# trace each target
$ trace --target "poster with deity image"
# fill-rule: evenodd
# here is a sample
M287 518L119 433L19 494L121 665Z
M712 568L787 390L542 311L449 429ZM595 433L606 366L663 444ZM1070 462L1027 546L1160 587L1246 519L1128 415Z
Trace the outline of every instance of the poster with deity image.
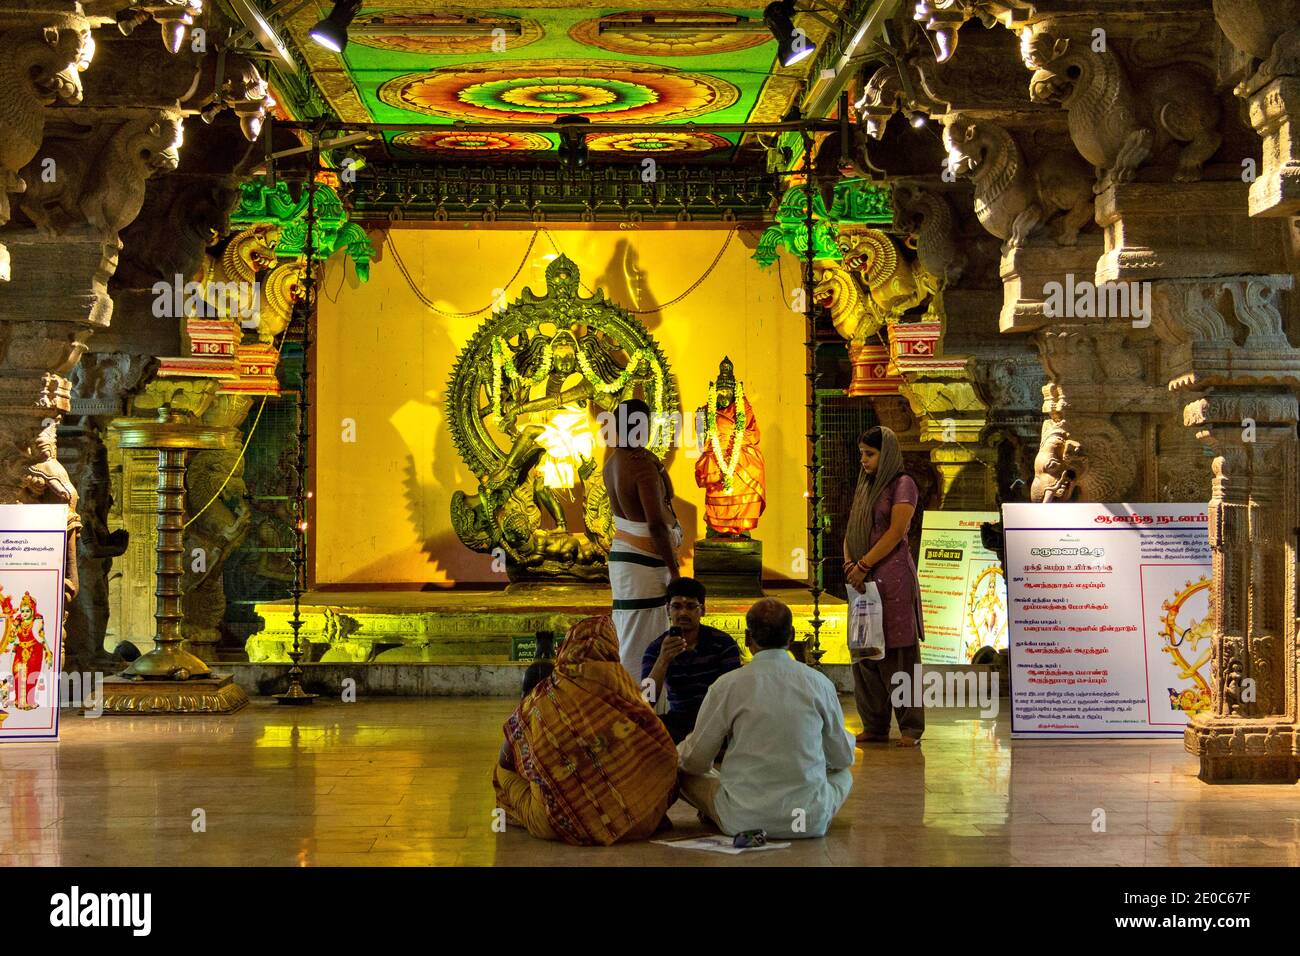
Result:
M997 512L956 512L931 510L925 512L920 547L918 569L925 637L920 652L924 664L968 664L983 647L1004 651L1007 646L1007 607L1005 578L998 555L984 548L980 531L982 523L999 521Z
M1012 737L1136 737L1181 736L1189 717L1210 708L1212 621L1210 606L1212 559L1208 538L1206 506L1199 504L1017 504L1004 506L1010 622Z
M61 669L64 565L68 517L67 505L0 505L0 743L54 741L58 739L59 674Z

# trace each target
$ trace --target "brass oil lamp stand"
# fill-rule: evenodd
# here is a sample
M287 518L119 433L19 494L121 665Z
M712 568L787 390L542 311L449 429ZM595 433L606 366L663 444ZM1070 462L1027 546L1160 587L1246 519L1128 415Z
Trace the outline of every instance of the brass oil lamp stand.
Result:
M158 450L156 572L155 647L134 661L121 675L105 680L105 714L233 713L249 703L247 695L234 681L232 675L213 674L207 664L188 650L181 631L183 588L186 460L191 451L227 448L233 433L192 421L174 419L170 406L162 406L156 419L132 418L117 419L110 427L117 431L120 447Z

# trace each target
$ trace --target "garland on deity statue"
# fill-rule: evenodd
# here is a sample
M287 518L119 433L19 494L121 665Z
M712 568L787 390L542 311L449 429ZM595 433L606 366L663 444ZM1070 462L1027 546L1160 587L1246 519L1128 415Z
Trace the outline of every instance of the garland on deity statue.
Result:
M604 383L592 368L584 353L578 349L577 359L584 378L598 391L605 394L621 392L627 385L638 367L644 362L649 366L653 379L653 394L649 403L657 416L662 407L662 399L664 392L664 372L653 352L647 348L641 348L630 354L627 366L612 383ZM661 457L666 442L657 421L652 423L650 441L647 446Z
M503 371L514 384L523 383L533 386L540 384L550 375L552 367L552 345L548 340L544 346L538 370L530 376L525 377L517 370L512 356L507 355L501 338L497 337L492 340L492 360L493 372L489 390L492 401L492 413L499 418L501 414L501 396L504 390L502 378Z
M613 382L605 383L592 368L585 354L580 349L577 354L577 359L583 375L593 388L605 394L620 392L625 388L643 361L649 365L654 378L655 392L651 405L654 409L659 409L662 391L663 373L651 350L642 348L637 350L630 355L628 364Z
M708 401L706 408L706 439L709 443L724 479L723 488L724 493L729 494L733 492L733 477L738 467L743 446L742 438L746 425L745 402L742 382L737 382L735 390L736 422L728 452L724 457L717 430L716 415L717 388L715 383L710 383Z
M653 379L653 394L650 403L653 409L660 410L664 391L664 372L651 349L641 348L632 352L627 365L616 379L607 383L595 372L582 348L576 348L576 357L583 377L595 390L606 395L622 392L643 362L649 366ZM492 340L492 377L489 387L493 414L499 418L501 414L501 397L504 391L503 375L516 384L538 385L550 375L552 368L552 347L549 341L545 344L539 368L531 375L525 377L515 366L513 355L508 354L502 339L497 337ZM657 439L651 443L652 447L660 444Z

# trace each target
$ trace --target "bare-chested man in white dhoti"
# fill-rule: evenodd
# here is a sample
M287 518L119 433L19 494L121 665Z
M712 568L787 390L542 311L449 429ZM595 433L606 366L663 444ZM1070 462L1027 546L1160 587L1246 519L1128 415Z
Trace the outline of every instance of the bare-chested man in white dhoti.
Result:
M647 446L651 432L650 409L644 401L631 399L621 403L615 411L618 440L602 471L612 507L616 530L608 561L613 601L613 621L618 635L622 664L639 684L642 658L647 647L667 629L666 590L668 583L679 576L677 553L683 537L672 506L673 488L662 462Z

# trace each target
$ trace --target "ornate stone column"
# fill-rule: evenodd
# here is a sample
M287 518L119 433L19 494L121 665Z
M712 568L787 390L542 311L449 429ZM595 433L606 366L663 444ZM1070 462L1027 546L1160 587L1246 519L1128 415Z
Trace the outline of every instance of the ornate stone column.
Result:
M1300 27L1300 3L1295 0L1214 0L1214 12L1219 26L1235 48L1249 58L1235 93L1248 103L1250 122L1263 141L1262 162L1250 187L1249 208L1251 216L1284 217L1300 215Z
M1176 407L1164 386L1151 383L1160 377L1155 344L1134 335L1130 322L1054 323L1035 335L1049 383L1043 387L1044 443L1057 440L1060 432L1077 445L1065 467L1074 472L1078 500L1107 502L1134 501L1195 500L1202 496L1179 497L1190 490L1180 475L1202 476L1204 470L1174 454L1179 445L1161 446L1161 426ZM1057 486L1050 455L1037 461L1032 500L1042 501L1044 491ZM1072 493L1049 500L1071 500Z
M1286 338L1280 305L1283 291L1294 286L1293 275L1273 275L1165 282L1158 297L1160 332L1177 345L1179 356L1171 389L1192 396L1184 411L1185 421L1213 451L1213 479L1209 510L1209 536L1214 555L1212 712L1193 716L1184 736L1187 749L1200 758L1200 777L1207 782L1250 781L1295 782L1300 776L1300 726L1297 709L1296 532L1300 517L1296 389L1300 388L1300 353Z
M29 185L21 173L35 157L44 138L46 107L58 103L78 105L83 97L80 74L86 70L95 54L90 23L77 0L17 0L0 9L0 96L5 106L0 112L0 229L11 220L11 193L20 193ZM12 273L9 250L0 242L0 281L9 281Z
M77 485L82 530L78 543L78 578L81 589L71 605L66 626L66 661L68 670L92 670L109 665L109 652L116 643L105 641L110 615L109 581L114 559L120 558L128 549L129 533L125 528L110 529L110 514L122 489L114 484L102 431L111 419L125 411L126 401L149 371L152 363L147 357L118 352L87 354L72 372L71 410L59 429L60 456Z
M160 169L174 169L179 160L180 112L148 105L147 97L132 107L106 108L83 102L82 75L95 51L88 21L79 4L47 0L25 0L0 12L0 68L7 108L0 119L0 241L5 245L0 260L10 281L0 284L0 444L6 464L0 468L0 502L61 501L70 505L66 586L69 610L78 587L77 538L81 523L74 483L57 459L57 425L70 406L70 377L93 331L107 327L113 307L106 286L118 260L118 232L139 213L146 179Z

